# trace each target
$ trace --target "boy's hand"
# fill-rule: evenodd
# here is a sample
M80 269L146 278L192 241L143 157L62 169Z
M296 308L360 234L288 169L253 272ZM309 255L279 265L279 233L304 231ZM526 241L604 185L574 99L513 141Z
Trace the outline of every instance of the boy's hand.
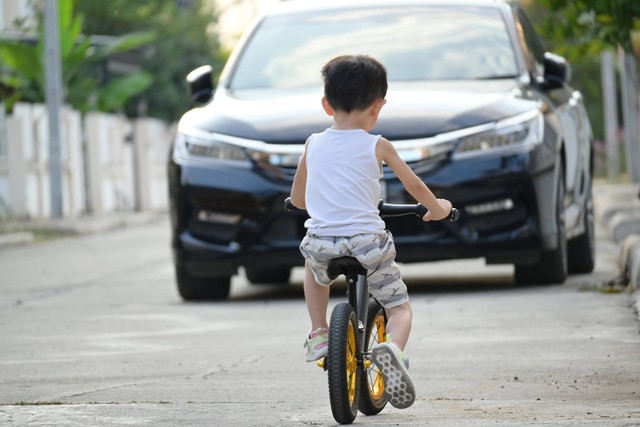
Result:
M438 212L433 212L435 211L430 209L422 218L425 222L431 221L435 221L443 219L447 217L451 211L452 207L452 203L445 199L437 199L439 204L442 209Z

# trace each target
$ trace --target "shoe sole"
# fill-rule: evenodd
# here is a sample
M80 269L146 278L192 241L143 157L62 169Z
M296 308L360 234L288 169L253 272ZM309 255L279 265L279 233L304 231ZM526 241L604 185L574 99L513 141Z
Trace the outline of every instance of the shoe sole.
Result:
M307 355L306 358L306 362L314 362L319 360L327 356L328 355L328 351L324 351L324 352L317 354L311 355Z
M374 362L382 374L384 382L384 390L385 396L391 404L393 406L400 409L404 409L409 407L415 402L415 389L412 381L406 368L394 353L392 349L385 345L375 347L372 351L372 357Z

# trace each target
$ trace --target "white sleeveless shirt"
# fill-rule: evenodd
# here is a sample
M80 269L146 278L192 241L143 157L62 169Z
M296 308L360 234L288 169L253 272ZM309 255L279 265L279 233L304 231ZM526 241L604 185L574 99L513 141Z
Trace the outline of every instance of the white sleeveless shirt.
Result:
M307 148L306 155L307 176L305 202L310 218L304 223L310 234L321 236L351 236L368 233L384 233L385 223L380 217L377 207L380 196L380 182L382 171L376 156L376 145L381 135L372 135L362 129L348 130L336 130L330 128L321 133L311 135Z

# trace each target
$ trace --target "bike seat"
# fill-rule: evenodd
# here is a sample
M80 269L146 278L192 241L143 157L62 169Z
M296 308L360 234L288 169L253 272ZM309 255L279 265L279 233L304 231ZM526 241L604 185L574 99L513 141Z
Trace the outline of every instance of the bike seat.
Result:
M358 261L355 257L341 257L339 258L335 258L330 261L328 266L327 273L330 279L333 280L342 274L344 274L348 282L353 283L357 280L357 276L361 274L366 275L367 271Z

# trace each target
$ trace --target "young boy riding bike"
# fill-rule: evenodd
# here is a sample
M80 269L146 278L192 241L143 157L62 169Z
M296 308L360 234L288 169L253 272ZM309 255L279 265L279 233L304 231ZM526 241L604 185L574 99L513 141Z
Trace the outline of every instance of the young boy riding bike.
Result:
M383 65L372 57L360 55L347 55L334 58L323 67L324 93L322 105L326 113L334 118L334 125L321 133L311 135L306 142L291 191L291 203L298 208L306 209L311 218L304 224L308 231L299 248L305 259L304 293L312 327L305 341L307 362L317 360L327 355L328 347L327 311L331 281L326 273L330 259L346 256L356 257L366 270L370 292L384 308L388 319L386 336L394 338L372 348L373 361L379 368L386 384L404 384L405 396L386 395L394 407L403 408L411 406L415 399L415 390L408 372L408 360L403 352L411 330L412 312L406 288L395 260L396 253L392 237L379 215L377 207L380 196L380 182L383 162L389 166L401 181L408 193L428 209L423 221L444 219L453 208L449 200L437 199L427 186L399 156L394 146L384 137L370 134L386 101L387 73Z

